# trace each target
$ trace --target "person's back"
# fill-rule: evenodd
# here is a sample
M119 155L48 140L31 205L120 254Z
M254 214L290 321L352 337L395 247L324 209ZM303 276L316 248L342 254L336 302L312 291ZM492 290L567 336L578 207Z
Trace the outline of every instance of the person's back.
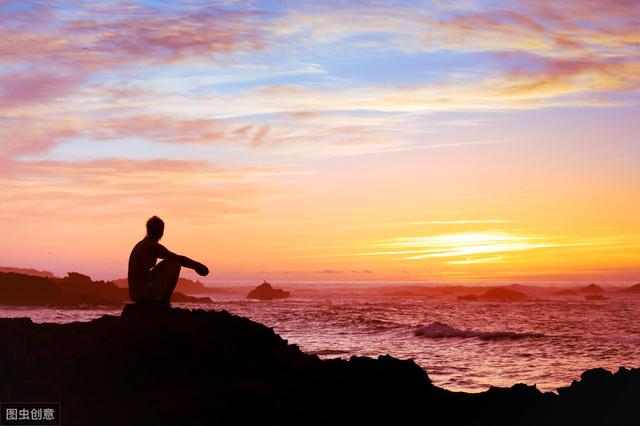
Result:
M159 243L147 237L136 244L132 250L129 258L128 275L128 281L131 287L150 281L152 277L151 269L156 265L158 257L158 249Z
M159 218L155 216L147 220L147 234L145 238L137 243L132 250L129 258L128 273L129 294L131 299L136 302L158 303L164 305L169 305L171 297L178 281L181 266L193 269L200 275L206 275L210 272L205 265L180 255L171 252L158 242L164 234L164 222ZM158 258L165 259L156 265Z

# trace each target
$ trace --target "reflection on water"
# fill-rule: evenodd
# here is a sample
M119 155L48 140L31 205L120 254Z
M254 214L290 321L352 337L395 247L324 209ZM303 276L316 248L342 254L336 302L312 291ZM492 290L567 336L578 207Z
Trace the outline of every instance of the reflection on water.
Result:
M460 302L448 299L351 295L308 295L284 300L263 302L246 300L242 294L214 295L215 303L205 306L183 305L178 306L222 310L246 317L271 327L290 342L297 344L304 350L326 358L340 356L389 354L401 358L412 358L427 371L434 383L452 390L478 391L487 389L489 385L510 386L517 382L536 384L544 391L567 385L583 371L590 368L603 367L615 371L619 366L640 367L640 297L614 296L605 301L590 302L582 300L538 301L508 303ZM1 317L29 316L36 322L59 322L86 321L104 314L119 315L120 309L33 309L1 307Z

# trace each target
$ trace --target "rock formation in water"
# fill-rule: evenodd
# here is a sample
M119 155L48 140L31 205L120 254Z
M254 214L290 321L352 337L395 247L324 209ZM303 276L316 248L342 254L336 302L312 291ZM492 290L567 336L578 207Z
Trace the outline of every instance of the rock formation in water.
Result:
M464 294L466 295L461 295L457 296L457 300L466 301L476 301L478 300L478 296L474 294Z
M260 285L248 293L247 298L251 299L268 300L279 299L286 298L290 296L290 292L280 289L276 289L272 288L271 284L265 281Z
M601 294L605 293L605 290L599 286L595 284L591 284L584 287L577 289L578 292L584 294Z
M518 384L510 388L494 388L482 393L459 393L447 391L432 384L426 372L410 360L404 361L387 356L324 360L302 352L265 326L223 311L146 308L128 304L120 316L104 316L89 322L33 324L28 318L0 319L0 401L60 401L64 425L272 425L592 425L633 424L637 416L637 397L640 393L640 369L621 369L615 374L600 369L584 372L581 380L559 390L559 395L542 393L533 386Z
M585 300L608 300L609 298L599 294L589 294L584 296Z
M229 292L226 289L217 287L209 287L198 281L194 281L188 278L180 277L177 284L175 291L187 295L219 294ZM123 288L128 288L128 282L126 277L111 281L116 285Z
M482 295L478 296L478 300L504 301L515 301L524 300L528 298L528 296L521 292L504 288L499 287L497 288L492 288Z
M620 292L625 293L636 294L640 294L640 283L638 284L637 284L622 290L620 290Z
M71 271L66 278L59 278L41 277L14 273L0 273L0 305L25 306L65 306L74 307L91 305L108 306L121 306L129 301L128 289L119 287L111 282L101 281L92 281L89 276ZM188 302L207 303L212 301L207 297L199 298L185 295L174 291L172 302Z
M579 295L578 291L573 289L562 289L564 290L559 290L552 293L553 295L558 296L574 296Z

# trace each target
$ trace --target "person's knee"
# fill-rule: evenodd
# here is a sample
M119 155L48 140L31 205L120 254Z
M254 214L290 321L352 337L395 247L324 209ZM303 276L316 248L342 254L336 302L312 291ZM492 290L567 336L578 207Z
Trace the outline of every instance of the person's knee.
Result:
M166 262L166 268L172 271L174 271L179 272L181 268L181 264L176 260L171 259L167 259L162 262Z
M180 263L176 260L170 259L166 259L157 264L156 267L157 268L173 270L179 270L181 267Z

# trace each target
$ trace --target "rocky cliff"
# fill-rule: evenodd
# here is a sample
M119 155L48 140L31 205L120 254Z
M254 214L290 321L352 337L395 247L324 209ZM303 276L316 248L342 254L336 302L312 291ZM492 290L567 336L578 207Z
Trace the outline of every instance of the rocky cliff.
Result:
M261 324L221 311L149 308L127 305L120 316L104 316L93 321L64 324L35 324L26 318L0 320L0 401L61 401L63 425L198 425L202 424L319 425L411 425L415 424L436 425L631 424L635 419L640 388L640 370L620 370L615 374L602 370L591 370L583 374L581 381L559 391L559 395L539 392L535 387L520 384L509 388L494 388L479 394L455 393L434 386L425 371L410 360L402 361L388 356L325 360L304 353Z

